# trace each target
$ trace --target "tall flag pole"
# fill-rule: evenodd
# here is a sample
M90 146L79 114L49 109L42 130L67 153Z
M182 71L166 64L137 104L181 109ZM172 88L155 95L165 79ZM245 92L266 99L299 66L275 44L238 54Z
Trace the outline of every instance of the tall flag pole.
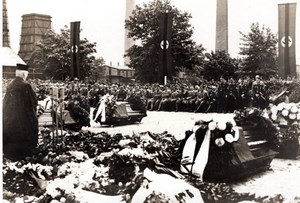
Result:
M288 76L296 76L296 63L295 48L296 40L295 36L296 24L296 3L288 3L286 4L278 4L278 23L279 37L278 41L279 45L279 76L283 77L284 78Z
M158 74L159 82L162 83L166 83L166 78L170 79L172 76L173 70L172 66L171 49L171 45L172 25L173 15L174 14L170 13L165 12L167 13L160 13L159 18L159 34L160 38L159 43L160 48L159 57L159 69Z
M80 21L75 21L77 22L71 22L71 43L71 77L72 79L77 78L79 78L80 74L80 62L79 57L80 57L79 53L80 41Z

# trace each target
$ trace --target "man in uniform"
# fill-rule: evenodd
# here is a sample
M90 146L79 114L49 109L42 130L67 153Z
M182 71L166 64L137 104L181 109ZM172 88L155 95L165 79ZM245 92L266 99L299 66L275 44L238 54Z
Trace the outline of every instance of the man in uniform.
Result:
M7 88L3 102L3 149L4 157L8 158L12 160L20 160L30 155L32 151L36 146L38 142L38 121L36 113L38 104L36 95L32 88L30 84L26 82L28 74L28 70L29 66L21 64L17 64L16 74L16 78L11 82Z
M228 81L227 92L228 96L227 99L226 112L229 113L235 112L233 111L237 109L237 88L235 82L233 78L230 78Z
M252 85L253 101L253 106L257 108L261 108L262 109L267 107L267 101L265 95L266 94L265 89L265 85L263 81L262 81L258 75L255 78L255 80Z
M168 87L164 87L164 89L162 91L161 96L161 100L160 102L157 110L160 111L169 111L170 107L170 102L171 102L170 98L171 94L169 89Z
M226 80L222 77L220 80L218 87L217 96L217 112L220 113L225 113L226 111L227 106L228 94L227 90L228 88L228 84Z

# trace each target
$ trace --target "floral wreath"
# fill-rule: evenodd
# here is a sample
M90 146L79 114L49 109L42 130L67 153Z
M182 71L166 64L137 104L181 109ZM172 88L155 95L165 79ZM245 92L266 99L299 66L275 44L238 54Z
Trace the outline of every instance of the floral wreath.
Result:
M262 138L266 139L270 145L273 150L277 151L280 144L279 136L280 136L279 130L278 126L274 124L274 122L270 119L265 110L264 111L260 109L254 108L247 108L241 111L235 111L235 116L234 118L237 123L238 126L247 127L253 127L259 130L261 134Z
M275 105L272 106L269 111L269 117L275 122L281 125L289 125L294 123L295 122L299 124L300 120L300 104L293 103L289 103L281 102L283 103L279 103L277 106Z
M111 95L107 94L105 95L100 99L105 102L105 106L107 115L109 116L113 114L117 106L116 105L116 97L115 99L114 95Z
M270 118L271 118L274 123L274 125L278 128L280 133L279 132L278 138L280 143L281 143L288 140L297 140L300 136L300 103L296 104L297 103L289 103L283 102L276 105L274 105L269 108L267 113L265 114Z
M219 147L223 147L225 145L231 144L238 141L239 139L239 134L235 127L236 125L235 121L232 119L225 120L221 120L213 118L213 116L208 116L208 117L196 122L193 131L195 132L199 129L211 130L211 140L215 145Z

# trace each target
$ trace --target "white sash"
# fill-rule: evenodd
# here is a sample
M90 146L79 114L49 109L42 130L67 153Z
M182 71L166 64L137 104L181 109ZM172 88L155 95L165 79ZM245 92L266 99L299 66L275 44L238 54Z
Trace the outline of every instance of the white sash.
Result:
M210 140L211 136L211 131L208 129L206 132L204 139L202 143L199 151L196 157L195 162L193 168L192 174L197 175L195 176L200 177L201 180L203 180L203 176L204 170L208 161L209 153Z
M195 133L192 134L187 140L184 147L182 155L181 166L181 171L187 173L191 172L194 175L198 177L202 180L203 180L203 173L208 160L209 152L210 141L211 135L211 131L208 129L206 132L205 136L198 153L196 156L195 163L193 164L194 153L196 145L196 140Z
M97 112L95 116L94 121L96 122L97 119L100 114L101 114L101 122L105 122L106 120L105 104L105 100L103 99L100 104L97 110Z

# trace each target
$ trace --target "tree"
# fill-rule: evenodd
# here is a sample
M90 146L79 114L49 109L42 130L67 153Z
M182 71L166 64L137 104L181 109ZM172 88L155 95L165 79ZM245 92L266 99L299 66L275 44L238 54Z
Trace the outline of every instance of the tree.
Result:
M70 30L66 25L65 28L61 29L61 33L58 34L51 30L45 34L42 38L37 44L37 48L34 53L32 57L32 65L38 70L42 70L48 79L49 78L60 80L63 80L71 76L71 62L70 39ZM85 38L80 40L79 54L80 54L80 78L82 81L85 77L89 77L95 68L95 66L100 66L104 64L104 60L101 58L97 58L92 54L96 53L96 48L95 50L96 43L91 43Z
M89 80L94 82L98 81L106 79L105 78L105 70L102 65L104 64L103 60L101 59L96 59L93 61L93 65L91 71L90 69L90 73Z
M125 21L125 26L128 31L128 36L141 43L139 45L135 45L130 48L125 55L130 58L130 63L126 65L135 69L136 78L144 82L157 82L158 78L159 56L160 45L159 40L159 14L163 12L171 12L173 15L173 19L171 39L170 45L172 58L172 63L175 69L174 74L175 76L179 67L184 67L188 69L191 69L196 66L201 66L204 58L203 53L204 49L201 45L197 45L191 38L193 33L193 29L189 23L191 16L189 13L180 11L169 3L169 1L153 0L147 4L145 3L141 6L137 5L129 19Z
M257 74L262 76L266 78L276 75L278 68L276 51L277 39L275 35L271 33L270 28L266 28L263 26L260 30L259 23L252 23L249 34L243 34L241 31L242 39L243 43L240 43L244 46L240 48L240 54L244 56L242 66L241 72L248 75L252 77Z
M238 69L239 61L236 59L231 58L229 54L224 51L219 51L213 52L213 51L210 53L206 53L205 55L207 60L206 60L204 64L204 68L202 73L204 78L208 80L213 80L211 79L217 80L221 77L226 78L224 79L234 78L236 77L235 73Z

